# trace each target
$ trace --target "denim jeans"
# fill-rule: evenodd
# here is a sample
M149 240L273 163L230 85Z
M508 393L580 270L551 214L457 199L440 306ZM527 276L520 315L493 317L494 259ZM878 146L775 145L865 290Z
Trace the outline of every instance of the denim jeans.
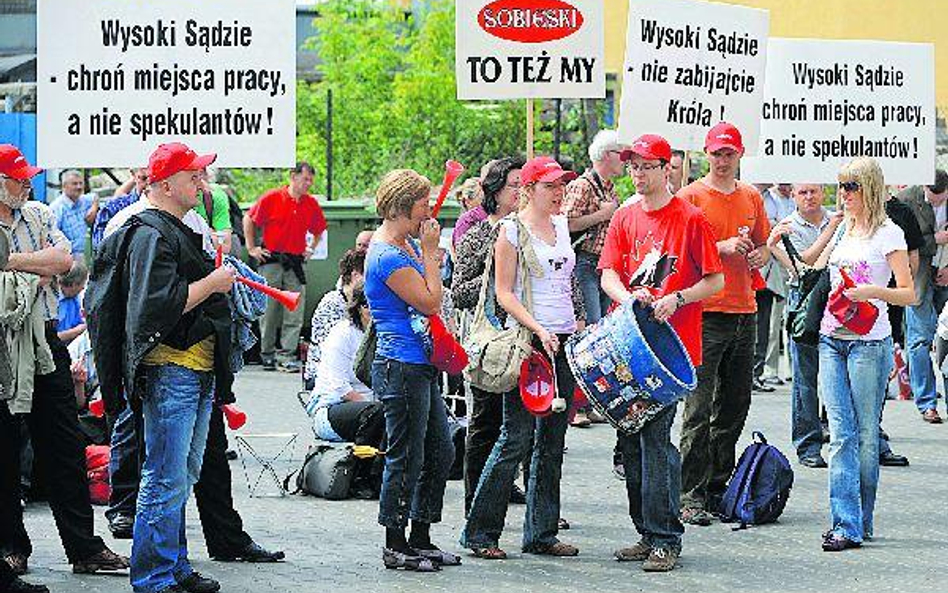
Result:
M936 408L937 398L936 380L931 359L931 348L935 335L937 319L948 298L948 287L935 286L930 281L918 296L919 304L905 308L907 353L910 384L916 405L921 412Z
M790 338L789 343L792 373L791 396L791 432L792 442L799 460L819 455L822 445L822 431L820 419L820 407L818 395L819 351L817 346L798 343ZM789 296L790 306L794 307L801 297L796 289L791 289Z
M140 441L141 427L135 424L141 422L141 415L134 412L128 405L116 419L111 437L109 469L111 488L108 508L105 513L110 521L119 515L134 516L136 509L136 502L140 480L140 471L141 461L140 457L141 445Z
M873 534L873 515L879 476L878 426L881 407L885 392L892 353L891 337L881 340L841 340L826 336L820 336L820 384L827 411L830 432L829 477L830 512L833 532L858 543Z
M445 485L454 460L454 448L449 432L445 407L438 385L437 371L433 366L406 363L377 356L372 367L372 380L375 397L383 403L388 442L380 496L378 523L387 528L405 528L409 519L429 524L440 522Z
M668 548L680 553L684 528L679 517L679 500L681 476L681 462L678 450L669 438L678 405L668 407L647 423L638 433L632 434L619 433L618 440L623 460L630 515L637 531L645 543L654 548Z
M535 417L524 407L518 389L496 397L503 397L503 421L499 436L483 469L460 541L465 548L479 548L497 546L504 526L508 503L518 467L532 444L533 450L527 487L527 506L524 521L522 549L526 552L535 552L557 543L558 523L560 512L560 483L568 412L554 413L544 417ZM557 390L568 399L576 386L562 347L556 357Z
M187 557L187 543L185 535L185 507L190 489L200 477L212 406L214 385L213 373L195 371L171 364L145 368L146 382L142 404L145 456L136 508L131 559L130 578L135 593L153 593L173 585L193 572Z
M465 444L464 483L465 495L465 511L469 510L486 462L499 436L503 418L503 397L498 394L487 392L475 387L471 386L472 402Z
M751 401L752 375L757 331L756 314L738 314L705 312L703 316L703 364L697 368L697 386L692 395L685 399L681 433L682 477L681 505L686 508L704 508L716 512L715 500L723 494L735 464L735 446L743 430Z
M582 293L586 311L586 324L596 324L606 313L612 301L601 287L600 280L600 274L598 270L599 255L581 251L577 252L575 272L580 289Z

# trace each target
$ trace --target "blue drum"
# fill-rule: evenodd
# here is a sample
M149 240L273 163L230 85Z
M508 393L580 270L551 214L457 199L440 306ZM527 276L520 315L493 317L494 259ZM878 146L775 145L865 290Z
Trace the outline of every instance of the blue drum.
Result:
M591 404L616 428L627 433L634 433L665 407L687 396L696 385L696 374L687 351L676 333L668 323L655 321L651 315L651 307L631 301L619 307L599 322L574 335L566 344L566 356L577 383Z

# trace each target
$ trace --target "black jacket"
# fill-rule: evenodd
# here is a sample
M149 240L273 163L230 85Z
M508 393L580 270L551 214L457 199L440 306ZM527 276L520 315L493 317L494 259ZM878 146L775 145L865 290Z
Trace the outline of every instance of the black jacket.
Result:
M142 396L141 361L159 342L183 351L211 335L216 335L214 359L217 403L234 402L232 391L233 376L230 371L231 319L228 300L224 294L214 294L189 312L184 312L189 284L203 278L213 271L213 259L202 250L202 238L173 216L160 210L150 209L136 215L101 244L94 259L84 303L90 337L95 349L95 362L105 407L111 415L124 409L126 401L136 407Z

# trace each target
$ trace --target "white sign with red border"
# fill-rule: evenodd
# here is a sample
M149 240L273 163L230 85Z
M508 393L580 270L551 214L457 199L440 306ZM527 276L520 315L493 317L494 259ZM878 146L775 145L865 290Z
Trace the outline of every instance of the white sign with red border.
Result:
M604 98L605 92L603 0L456 0L456 71L458 99L584 98Z

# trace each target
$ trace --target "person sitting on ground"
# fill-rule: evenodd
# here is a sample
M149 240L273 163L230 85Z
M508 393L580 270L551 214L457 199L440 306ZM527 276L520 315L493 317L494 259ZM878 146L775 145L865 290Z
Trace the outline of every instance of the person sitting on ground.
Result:
M80 261L74 261L70 271L61 276L59 281L61 295L58 300L59 305L57 329L58 338L68 345L87 329L81 309L81 300L80 296L84 289L88 278L88 268Z

